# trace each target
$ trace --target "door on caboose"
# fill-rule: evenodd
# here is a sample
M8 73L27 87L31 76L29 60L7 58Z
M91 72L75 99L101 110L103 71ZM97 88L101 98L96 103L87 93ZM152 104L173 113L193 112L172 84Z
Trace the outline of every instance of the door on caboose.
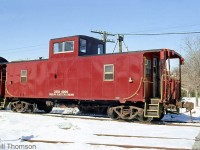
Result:
M156 96L157 98L160 97L160 88L159 73L159 58L158 57L154 57L153 60L153 95L154 99Z

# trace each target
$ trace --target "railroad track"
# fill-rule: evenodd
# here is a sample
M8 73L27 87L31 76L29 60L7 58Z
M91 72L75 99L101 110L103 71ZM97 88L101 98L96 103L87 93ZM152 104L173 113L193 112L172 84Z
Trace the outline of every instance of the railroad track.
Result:
M98 115L69 115L55 114L42 114L42 116L49 116L54 117L69 118L75 118L87 120L93 120L108 121L114 121L110 118L109 118L105 115L106 116Z
M87 120L92 120L107 121L111 121L124 122L128 122L124 120L112 120L112 119L105 116L95 116L97 115L93 116L79 115L70 115L54 114L42 114L42 116L60 117L63 118L75 118ZM181 122L175 121L177 122L165 121L158 121L146 122L142 122L135 120L136 121L132 121L132 123L144 124L151 125L159 125L176 126L195 127L199 128L200 127L200 123L199 125L196 125L196 123L190 122Z
M130 145L125 145L111 144L105 144L91 143L87 143L87 144L99 146L113 146L111 147L115 146L113 147L129 148L134 148L147 149L151 149L166 150L190 150L192 149L178 148L174 148L160 147L148 146L144 146Z
M87 142L84 144L95 146L100 146L115 147L119 147L128 149L131 148L135 148L148 149L152 149L169 150L189 150L191 149L183 148L172 148L166 147L150 146L133 145L116 144L96 143L94 143ZM101 134L95 134L93 135L100 136L104 136L121 137L127 137L144 138L151 138L168 139L178 139L191 140L195 140L193 139L177 138L161 137L156 137L140 136L133 136L121 135L117 135ZM65 141L60 141L44 140L36 140L28 139L30 140L22 139L20 140L33 143L48 143L55 144L59 143L66 144L75 144L75 142Z
M91 120L106 121L113 121L122 122L126 122L128 121L122 120L114 120L110 118L109 119L106 115L102 115L86 114L73 115L57 114L53 114L47 113L49 114L42 112L39 112L35 113L24 113L22 114L29 115L38 115L52 117L67 118L71 118L87 120ZM173 121L175 122L169 121L158 121L146 122L142 122L135 120L136 121L132 121L132 123L144 124L149 125L159 125L174 126L178 126L191 127L195 127L199 128L200 126L200 124L199 124L192 122L183 122ZM15 112L10 111L6 111L6 112L15 113Z
M170 139L174 140L172 139L186 140L194 140L196 139L186 138L181 138L167 137L162 137L148 136L139 136L125 135L120 135L106 134L93 134L97 136L101 136L116 137L120 137L135 138L145 138L160 139Z

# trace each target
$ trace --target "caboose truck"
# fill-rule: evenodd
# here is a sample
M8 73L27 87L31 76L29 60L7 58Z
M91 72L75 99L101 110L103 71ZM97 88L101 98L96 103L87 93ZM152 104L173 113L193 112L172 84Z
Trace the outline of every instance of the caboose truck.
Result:
M49 59L44 60L21 61L8 63L5 59L1 58L0 73L0 91L3 107L5 107L10 103L11 110L15 112L32 112L37 108L46 112L50 112L55 104L63 104L68 107L72 107L76 106L82 111L87 111L92 110L97 111L107 111L108 116L114 119L119 119L130 120L137 119L141 121L149 121L153 119L159 120L163 117L165 110L169 110L173 111L179 108L185 107L190 110L193 108L192 103L185 103L179 102L181 95L181 66L184 60L179 54L172 50L166 49L148 50L110 54L105 54L105 42L91 37L79 35L79 36L66 37L50 40L49 51ZM179 65L178 76L172 76L170 70L170 59L179 59Z

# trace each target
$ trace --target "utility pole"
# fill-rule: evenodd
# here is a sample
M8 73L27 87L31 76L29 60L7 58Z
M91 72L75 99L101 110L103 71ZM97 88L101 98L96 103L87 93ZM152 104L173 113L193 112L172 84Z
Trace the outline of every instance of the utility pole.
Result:
M123 36L118 34L119 47L119 52L122 53L122 44L124 36L123 38Z
M94 33L101 34L103 39L103 41L105 44L105 51L106 49L106 43L109 42L115 43L114 42L114 40L110 40L106 38L109 36L115 36L115 34L112 34L105 31L95 31L93 30L90 32Z
M122 47L123 43L122 45L123 42L125 46L127 51L128 51L128 48L123 41L124 41L124 35L122 34L112 34L105 31L96 31L92 30L91 32L93 33L97 33L102 35L102 39L105 44L105 50L106 48L106 43L109 42L115 43L114 40L110 40L106 38L109 36L117 36L117 42L119 42L118 45L120 54L121 52L122 54ZM116 44L117 46L117 43Z

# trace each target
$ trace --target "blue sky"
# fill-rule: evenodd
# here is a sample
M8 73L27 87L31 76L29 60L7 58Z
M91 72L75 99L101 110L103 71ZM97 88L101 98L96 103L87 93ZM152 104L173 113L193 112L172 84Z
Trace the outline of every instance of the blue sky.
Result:
M99 1L91 0L22 0L0 0L0 56L1 56L9 60L30 59L36 59L41 56L48 59L48 44L50 39L55 38L76 35L87 35L100 38L100 35L91 33L90 30L96 30L107 31L113 33L152 33L175 32L183 32L200 31L200 7L200 0L122 0L103 0ZM135 50L149 49L168 48L176 50L182 54L181 45L184 43L185 35L171 35L169 36L125 36L125 43L128 47L130 51ZM107 49L108 52L112 52L114 48L115 44L108 44ZM110 38L115 40L114 36Z

